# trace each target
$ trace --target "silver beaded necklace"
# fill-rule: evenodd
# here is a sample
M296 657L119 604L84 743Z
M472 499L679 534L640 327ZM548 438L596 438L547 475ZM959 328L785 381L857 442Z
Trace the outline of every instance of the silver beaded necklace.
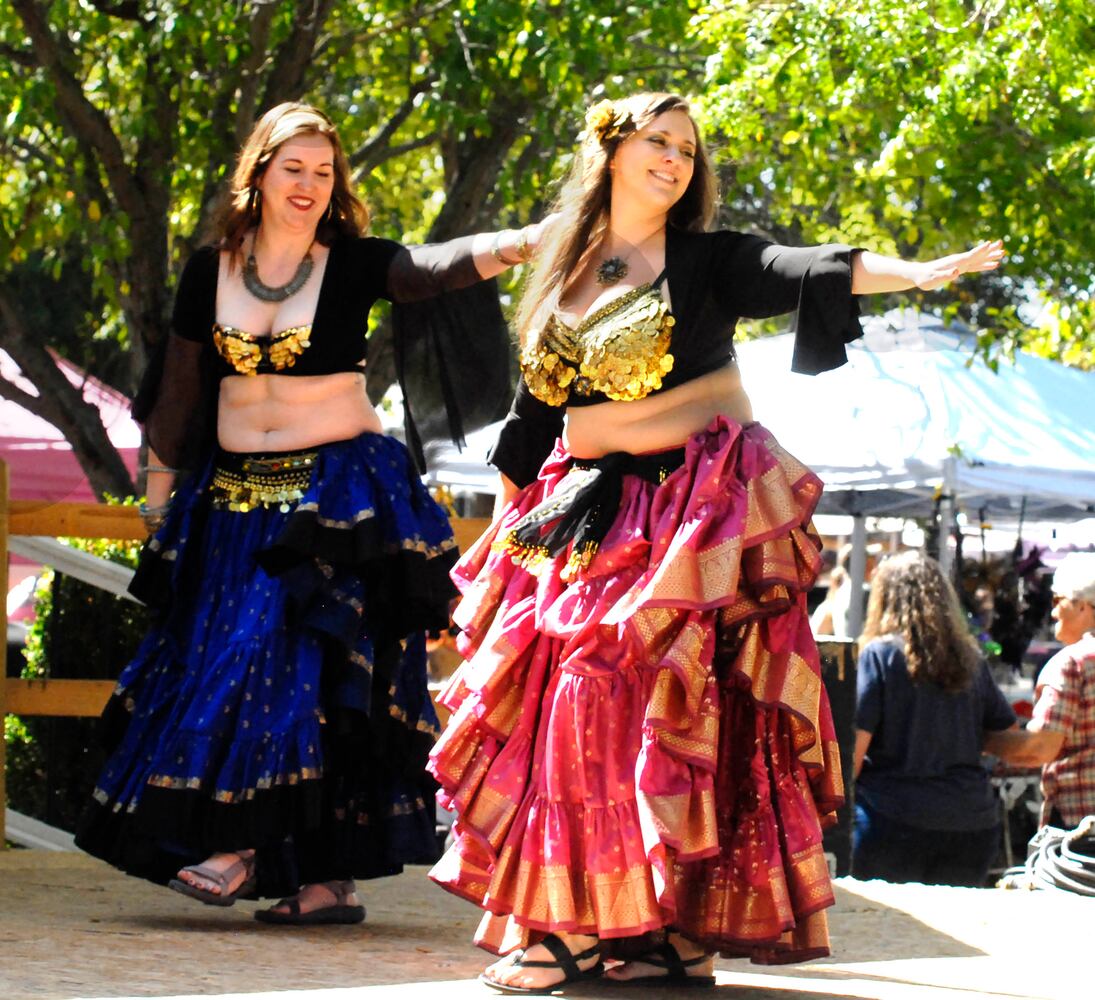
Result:
M312 272L314 264L310 247L299 264L295 272L288 282L278 286L266 285L259 276L252 245L252 250L249 254L242 270L243 283L248 292L261 301L271 303L281 303L300 290L307 282Z

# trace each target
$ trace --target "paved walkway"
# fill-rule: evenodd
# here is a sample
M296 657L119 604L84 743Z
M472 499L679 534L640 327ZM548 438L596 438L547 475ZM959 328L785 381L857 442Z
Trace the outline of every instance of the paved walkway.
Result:
M241 1000L353 1000L438 998L458 1000L499 996L474 981L486 958L469 944L478 916L474 908L430 885L422 868L364 885L369 919L359 926L304 929L272 927L250 920L251 903L223 910L202 906L172 892L126 877L83 855L14 850L0 853L0 1000L63 1000L128 997L237 997ZM887 1000L971 1000L976 997L1071 1000L1091 997L1095 900L1060 894L892 885L838 880L838 904L831 912L834 958L798 966L767 968L719 961L715 998L782 1000L869 998ZM625 989L600 983L573 990L568 996L625 1000L699 995L694 991Z

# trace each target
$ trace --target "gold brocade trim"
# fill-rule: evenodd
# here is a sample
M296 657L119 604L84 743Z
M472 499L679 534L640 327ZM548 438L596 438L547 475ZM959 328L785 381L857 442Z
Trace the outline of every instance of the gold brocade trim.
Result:
M259 337L237 328L220 324L213 324L213 339L216 349L223 359L240 375L251 376L259 374L258 369L265 362L277 372L295 365L296 360L310 345L311 324L288 328L275 336Z
M520 717L523 694L522 687L516 684L510 684L505 688L499 701L490 711L484 720L484 724L494 732L499 733L505 739L509 738Z
M673 369L674 357L668 353L675 321L661 295L647 283L630 290L589 315L573 331L553 316L522 352L520 363L529 390L538 399L553 406L565 405L572 391L582 396L603 392L609 399L629 401L640 399L661 387L663 378Z
M771 943L779 939L785 928L794 923L794 915L786 889L785 874L777 864L767 869L760 885L751 885L734 878L716 877L705 885L678 879L678 925L681 933L698 940L723 939Z
M344 529L349 529L362 521L375 517L375 510L371 508L365 508L359 511L350 519L338 519L326 518L318 515L319 505L313 501L298 507L299 512L316 512L316 523L324 527Z
M777 464L759 477L749 480L747 488L747 513L744 531L745 542L783 527L798 523L799 504L786 483L786 474L782 466Z
M453 715L433 751L431 767L445 787L454 789L453 798L463 806L477 791L488 771L493 759L482 747L482 734L473 715L462 708L459 712Z
M497 905L500 901L518 921L544 926L561 926L595 932L603 936L616 936L611 932L629 931L662 923L664 919L655 895L649 865L641 864L608 872L584 872L565 865L540 865L524 860L515 861L516 853L512 846L506 846L495 865L488 902Z
M667 647L672 638L668 633L670 628L679 615L679 611L670 608L654 607L652 608L642 608L633 615L631 623L641 640L648 660L652 662L659 662L661 658L661 651Z
M298 784L302 781L317 780L323 776L321 770L316 768L307 768L294 772L266 777L256 782L256 786L238 792L220 789L213 791L211 798L218 803L229 804L252 800L257 792L268 790L276 786L287 785L292 786ZM149 786L172 790L202 790L203 780L196 777L183 778L165 775L152 775L145 782Z
M481 785L478 790L474 799L463 814L463 822L481 833L496 852L500 849L514 817L519 807L519 803L486 785Z
M648 599L662 601L685 601L693 603L711 604L726 599L735 593L738 585L742 547L742 536L736 536L699 552L690 559L687 552L680 552L672 559L663 560L657 570L650 588Z
M217 467L214 471L209 489L213 509L244 513L262 507L268 509L275 506L283 513L287 513L296 502L302 498L311 480L316 452L262 458L246 457L242 460L240 472Z
M704 856L712 854L718 849L718 830L715 795L713 787L703 787L699 791L670 796L638 795L639 808L656 830L660 841L665 843L667 836L680 840L679 853L688 856Z
M819 765L824 763L819 728L819 712L823 682L810 668L808 663L796 653L787 654L784 662L779 662L765 647L760 626L754 622L748 626L742 647L736 658L736 664L750 679L753 696L760 702L783 704L807 722L811 730L812 745L795 747L803 763Z
M426 807L424 801L421 797L416 797L413 801L397 803L393 804L387 812L388 817L406 816L418 812L424 811Z

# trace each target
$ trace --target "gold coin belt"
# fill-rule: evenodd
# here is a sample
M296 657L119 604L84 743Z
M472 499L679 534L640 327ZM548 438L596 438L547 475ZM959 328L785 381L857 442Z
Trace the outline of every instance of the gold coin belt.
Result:
M282 513L289 512L292 505L301 499L310 482L317 453L303 453L294 455L258 458L244 457L239 470L215 469L210 487L211 501L214 509L244 513L261 507L268 509L276 507Z

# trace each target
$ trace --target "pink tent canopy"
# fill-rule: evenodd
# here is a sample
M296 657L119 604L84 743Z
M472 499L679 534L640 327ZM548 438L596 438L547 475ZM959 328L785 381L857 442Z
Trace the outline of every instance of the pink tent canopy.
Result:
M97 499L69 445L59 430L13 401L0 398L0 457L7 463L10 474L10 490L12 499L43 499L49 501L93 502ZM130 473L135 474L142 431L129 414L130 402L125 396L89 375L77 366L54 355L54 359L71 384L82 390L83 398L98 408L110 439L121 455ZM33 395L38 393L8 354L0 350L0 377Z

